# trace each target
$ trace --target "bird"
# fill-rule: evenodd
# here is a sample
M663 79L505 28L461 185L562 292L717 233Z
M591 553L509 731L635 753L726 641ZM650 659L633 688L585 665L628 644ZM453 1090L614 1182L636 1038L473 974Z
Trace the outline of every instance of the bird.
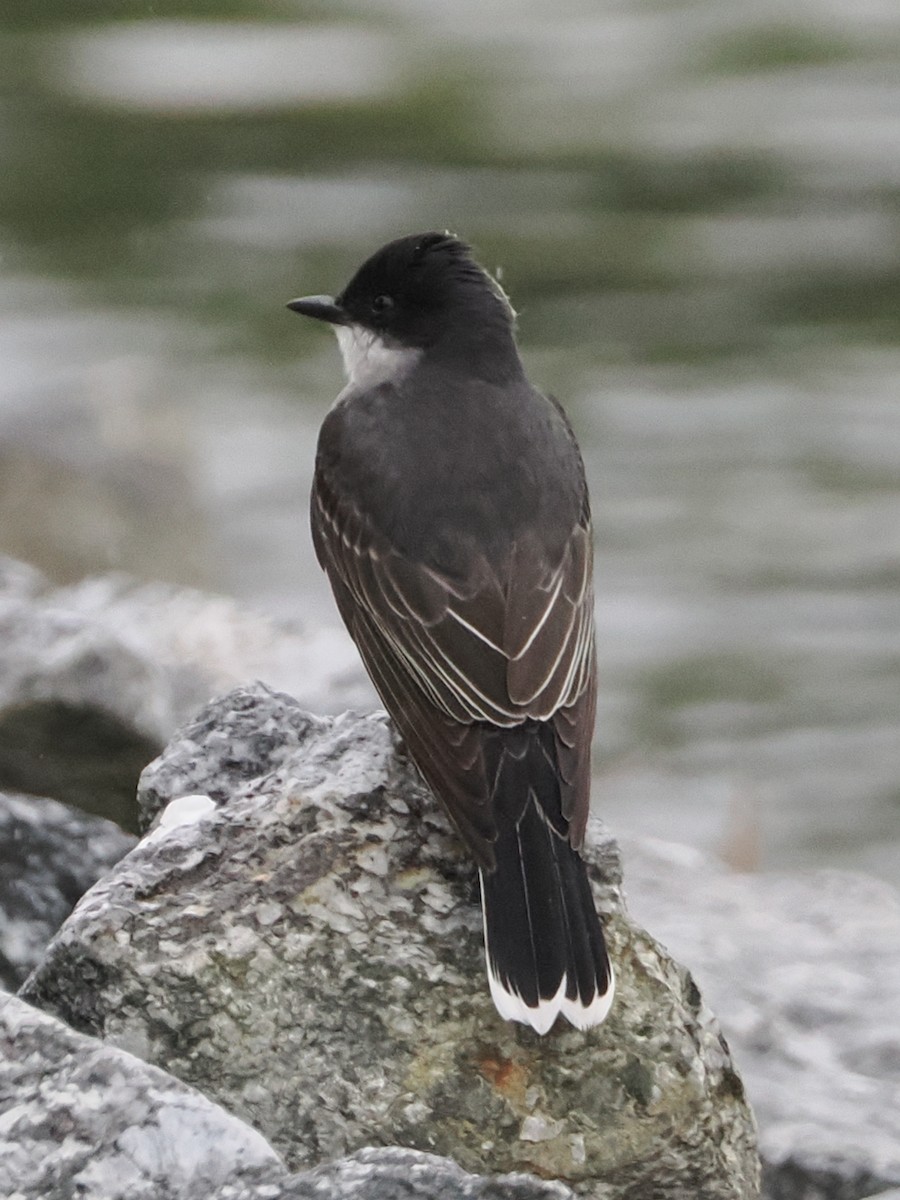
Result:
M339 294L300 297L286 307L331 326L338 341L347 380L320 427L310 505L312 541L344 623L413 762L444 808L479 870L489 991L500 1016L546 1035L560 1015L581 1031L602 1023L612 1007L615 979L581 851L590 805L590 756L597 695L591 511L582 456L564 409L529 383L516 342L515 313L500 283L477 262L469 245L452 234L433 231L392 240L366 259Z

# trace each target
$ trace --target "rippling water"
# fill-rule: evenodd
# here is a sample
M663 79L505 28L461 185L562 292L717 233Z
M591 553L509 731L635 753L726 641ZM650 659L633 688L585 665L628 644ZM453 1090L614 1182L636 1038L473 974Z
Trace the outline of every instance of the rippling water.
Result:
M615 825L698 842L747 867L832 862L900 876L900 403L900 259L900 11L893 0L713 3L392 3L273 6L236 0L158 0L143 13L111 2L14 1L0 18L0 254L0 545L64 579L112 566L222 588L283 614L336 619L308 542L305 512L316 426L341 381L335 345L282 308L299 291L332 291L381 240L420 228L449 227L471 239L514 297L530 373L567 403L585 448L597 525L601 700L597 736L597 804Z

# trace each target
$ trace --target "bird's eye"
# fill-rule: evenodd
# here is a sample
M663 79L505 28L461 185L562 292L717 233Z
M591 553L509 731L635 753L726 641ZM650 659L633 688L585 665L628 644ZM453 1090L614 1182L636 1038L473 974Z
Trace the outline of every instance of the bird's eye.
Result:
M394 302L391 296L384 294L380 294L375 297L371 304L372 311L378 314L383 314L394 307Z

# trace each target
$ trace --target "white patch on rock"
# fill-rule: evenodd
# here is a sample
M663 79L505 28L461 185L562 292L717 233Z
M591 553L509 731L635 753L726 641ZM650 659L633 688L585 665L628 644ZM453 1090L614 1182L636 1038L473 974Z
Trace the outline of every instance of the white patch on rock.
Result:
M526 1117L522 1123L519 1136L521 1141L534 1142L539 1142L551 1140L559 1136L566 1126L563 1121L546 1117L538 1112Z
M171 800L161 814L155 827L145 841L160 841L177 828L196 823L216 810L216 803L207 794L188 794Z

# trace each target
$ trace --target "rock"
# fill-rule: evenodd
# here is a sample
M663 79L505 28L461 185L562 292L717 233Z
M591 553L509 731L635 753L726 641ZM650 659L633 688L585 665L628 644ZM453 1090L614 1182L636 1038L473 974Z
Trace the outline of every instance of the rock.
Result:
M336 628L304 627L251 610L230 598L164 583L143 583L119 572L87 579L69 587L54 588L34 569L0 555L0 710L33 698L47 697L101 708L136 726L146 736L163 741L213 695L249 678L264 677L277 689L286 689L312 711L335 712L352 704L368 703L374 694L348 636ZM142 674L137 684L130 681L135 669L128 656L140 662ZM78 666L86 658L92 671Z
M491 1178L469 1174L446 1158L409 1149L389 1147L385 1148L369 1148L294 1177L283 1185L273 1200L376 1200L574 1200L574 1193L561 1183L542 1180L520 1173ZM236 1200L225 1191L215 1200Z
M0 985L12 989L18 987L39 960L48 942L85 891L133 847L135 840L112 823L85 814L49 799L0 792Z
M78 1033L12 996L0 994L0 1194L19 1200L47 1200L69 1196L97 1200L184 1200L188 1197L208 1197L225 1182L246 1187L285 1173L277 1155L258 1133L176 1079L125 1052Z
M304 1174L289 1174L274 1151L257 1132L170 1075L118 1049L74 1031L52 1017L0 991L0 1194L13 1200L51 1200L68 1195L91 1200L309 1200L396 1200L400 1195L411 1200L489 1200L500 1195L515 1200L571 1200L573 1194L564 1186L518 1175L492 1180L469 1175L447 1159L403 1149L369 1149Z
M624 846L631 907L677 957L689 962L705 994L720 1017L758 1119L767 1194L775 1200L852 1200L900 1186L900 892L886 883L847 872L820 869L795 876L781 874L737 875L724 871L690 848L643 841Z
M218 805L188 804L197 817L159 826L82 900L26 986L25 996L79 1028L163 1066L263 1132L294 1170L345 1155L369 1144L402 1145L451 1157L466 1171L493 1174L527 1170L608 1200L635 1196L751 1199L758 1189L754 1126L728 1047L692 981L621 909L617 847L594 826L587 858L620 980L617 1001L607 1023L586 1035L562 1025L545 1038L497 1017L486 986L475 872L434 800L396 753L384 715L311 718L290 699L260 686L238 691L208 707L144 774L140 801L148 816L187 794L207 793Z
M334 723L307 713L292 697L259 686L237 690L211 708L212 719L204 714L175 734L164 753L142 772L137 801L144 830L175 798L199 794L209 795L217 804L224 804L244 786L281 768L297 770L297 762L311 740L330 729ZM367 749L364 738L362 746L347 766L365 775L364 757ZM375 770L383 769L384 745L377 745ZM213 722L221 716L222 722L218 729Z
M273 688L287 691L313 712L337 713L354 704L371 704L374 694L352 642L342 629L279 619L251 609L228 597L164 583L142 583L119 573L89 579L51 594L52 603L107 629L151 662L165 684L165 698L172 716L165 721L166 738L213 696L249 680L264 678Z
M136 830L132 790L141 768L155 752L159 744L145 738L109 714L93 709L44 699L13 708L0 714L0 782L4 787L40 795L52 795L85 811L114 821L130 831Z
M7 605L18 605L21 601L33 599L47 588L47 580L38 569L25 562L0 554L0 614Z
M118 822L126 828L134 825L133 789L140 770L160 748L175 719L169 689L151 658L106 622L91 618L30 575L27 591L22 588L22 573L8 568L0 574L0 585L11 584L0 595L0 787L59 799Z
M216 692L261 674L299 694L305 704L328 711L329 707L364 700L370 693L349 639L338 630L302 631L245 609L232 600L166 584L141 584L123 575L106 576L55 589L36 571L12 560L0 558L0 788L56 798L135 829L134 793L140 770L158 753L176 727Z
M153 744L163 743L175 720L172 691L154 658L136 631L132 633L124 622L116 620L112 600L115 576L107 582L105 611L99 611L90 583L67 589L54 589L32 570L23 576L20 565L5 559L0 578L0 715L35 704L49 703L105 713Z

